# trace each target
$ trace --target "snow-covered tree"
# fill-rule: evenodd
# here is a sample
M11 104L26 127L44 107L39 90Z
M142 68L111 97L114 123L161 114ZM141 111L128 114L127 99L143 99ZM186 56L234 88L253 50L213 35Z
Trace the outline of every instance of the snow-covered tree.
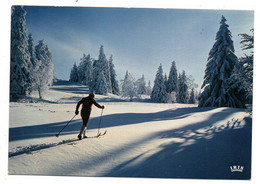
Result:
M229 86L229 80L235 65L237 65L237 58L234 53L234 49L231 33L228 28L229 27L226 23L226 20L224 16L222 16L219 30L216 35L216 41L209 53L208 61L205 72L204 81L202 85L202 89L204 89L199 99L199 107L206 107L211 106L216 107L220 107L224 106L229 107L245 107L241 99L241 96L237 93L235 88L228 90Z
M167 103L168 101L168 96L166 90L164 78L163 73L162 65L160 63L160 65L156 74L155 80L154 82L154 86L152 90L151 96L151 100L155 102L162 103Z
M171 66L168 79L168 83L167 92L170 93L174 91L175 92L179 91L178 90L178 75L176 67L176 65L175 61L173 61Z
M45 91L52 85L54 77L54 67L52 59L52 55L47 45L45 45L43 39L42 41L41 39L35 47L35 56L38 62L36 67L37 69L37 75L34 75L35 79L34 88L36 88L37 89L39 94L39 98L42 98L42 93Z
M149 95L150 96L152 91L150 79L148 82L148 86L146 86L146 95Z
M137 92L138 95L142 95L146 94L146 84L145 79L143 74L142 77L138 79L137 80L135 84L136 84Z
M129 97L130 99L131 102L133 98L133 97L137 95L135 85L135 81L134 79L128 71L126 71L125 77L123 82L122 89L122 96L125 97Z
M26 13L22 6L13 6L12 8L11 23L11 51L10 74L10 98L12 99L29 94L31 91L32 79L31 75L32 65L30 60L30 56L26 26L26 21L25 17Z
M178 103L188 103L189 95L188 90L187 79L185 71L183 70L182 74L179 74L178 81L178 85L177 100Z
M93 64L92 66L93 61L92 63L93 59L90 57L89 53L86 58L85 73L85 81L86 85L88 85L91 90L92 88L93 72Z
M100 83L107 85L106 86L107 91L106 92L104 91L105 95L106 94L108 90L108 92L112 92L111 85L110 72L108 62L104 53L103 45L102 44L99 51L99 55L98 60L95 60L93 64L93 89L96 93L101 90L97 89L100 88L105 89L105 87L101 87L101 85ZM105 81L101 81L99 80L103 77L98 76L102 74L101 73L104 75ZM98 94L102 94L100 93L98 93Z
M98 94L107 95L108 91L106 83L106 80L104 75L102 71L101 73L98 74L98 83L96 84L95 93Z
M250 35L246 34L240 34L238 35L242 36L242 41L240 42L242 45L242 50L249 51L250 51L249 55L247 54L239 59L238 65L235 66L230 79L229 81L230 89L231 89L235 88L239 90L237 91L245 97L243 98L245 103L252 103L253 80L253 64L254 50L253 52L254 44L254 35ZM254 30L252 28L251 30L253 34L254 34Z
M76 62L75 62L72 68L70 73L70 77L69 81L74 82L79 82L79 75L78 68L76 64Z
M37 60L35 56L35 53L34 40L32 35L31 32L28 36L28 48L30 55L30 60L32 64L32 68L34 68L35 64L36 66Z
M196 102L196 94L194 88L192 88L190 96L188 102L190 104L195 104Z
M82 61L79 63L78 70L79 82L83 84L89 85L89 84L92 80L92 63L90 55L87 55L87 57L84 53L83 56L80 60Z
M116 79L116 73L114 67L115 67L113 63L113 57L111 54L109 61L109 63L110 77L111 83L112 93L118 95L119 95L120 92L119 89L118 81Z

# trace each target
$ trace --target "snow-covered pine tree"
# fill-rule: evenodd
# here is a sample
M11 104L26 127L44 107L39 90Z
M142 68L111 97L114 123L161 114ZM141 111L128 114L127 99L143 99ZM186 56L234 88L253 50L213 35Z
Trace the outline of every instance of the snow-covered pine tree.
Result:
M195 91L193 87L191 91L191 92L188 103L191 104L195 104L196 102Z
M92 80L92 62L91 58L89 54L87 55L83 54L83 56L80 60L82 61L79 63L78 70L79 82L86 85L89 85Z
M235 65L237 64L237 58L234 53L234 49L233 42L231 38L231 33L228 28L229 27L226 23L226 20L224 16L222 16L219 30L216 35L216 41L209 53L208 61L205 72L204 81L202 85L202 89L204 89L199 99L199 107L236 107L240 108L245 106L242 101L240 95L235 92L235 90L228 90L229 86L228 82L229 80Z
M103 84L107 85L106 86L107 91L105 93L106 95L108 90L108 92L112 92L111 83L109 67L108 62L104 53L103 45L102 44L99 51L99 55L98 60L95 60L93 64L93 89L97 94L97 91L101 92L99 91L101 90L97 89L101 87L100 85L101 81L98 80L102 78L100 76L102 72L105 78L105 79L104 83L102 81L102 85ZM105 87L103 87L101 88L104 89L105 89ZM99 92L98 94L100 94ZM103 93L102 95L104 95Z
M160 63L160 65L156 74L156 75L155 79L154 84L151 95L151 100L158 103L167 103L168 101L168 96L166 90L164 79L162 66Z
M28 48L30 55L30 60L32 64L32 68L34 68L35 64L36 66L37 60L35 56L35 50L33 37L31 33L28 35Z
M29 94L31 91L32 79L31 75L32 65L30 60L30 56L29 49L27 32L26 27L26 17L25 19L26 12L23 8L22 6L13 6L12 8L11 23L11 51L10 74L10 96L11 100L19 98L19 96L23 96Z
M86 84L85 73L86 58L86 56L84 53L82 58L80 58L80 62L77 69L78 73L78 75L79 81L77 81L83 84ZM74 64L73 68L75 66Z
M112 93L118 95L119 95L120 92L119 89L118 81L116 79L116 73L114 68L115 68L114 64L113 63L113 56L111 55L109 59L109 63L110 75L111 83Z
M106 83L106 80L104 75L102 71L101 73L98 74L98 83L96 84L95 93L98 94L107 95L108 91Z
M152 91L150 79L148 82L148 86L146 86L146 95L149 95L150 96Z
M138 95L142 95L146 94L146 85L144 75L141 75L143 76L139 79L137 79L136 83L137 93Z
M30 92L31 91L37 90L34 87L36 86L34 85L36 81L34 80L38 77L36 77L38 68L39 67L38 65L38 61L35 55L35 50L33 37L31 33L28 36L28 48L30 55L30 61L32 65L30 73L31 75L32 81L31 79L32 86L31 84L31 88Z
M185 71L183 70L182 74L179 74L178 81L178 86L177 101L179 103L188 103L189 95L188 90L187 79Z
M169 93L173 92L173 91L177 93L178 89L178 75L176 67L176 65L175 61L173 61L171 66L168 79L168 83L167 92Z
M52 59L52 55L47 45L45 45L43 40L40 40L36 46L35 47L35 56L38 62L37 65L37 74L33 77L35 77L35 87L38 91L39 95L40 100L42 97L43 92L47 90L50 85L52 85L54 77L54 67Z
M250 50L254 48L254 31L255 30L251 29L253 35L244 34L240 34L238 35L242 36L242 40L240 43L242 44L241 48L246 51L248 50L250 51L249 55L247 54L239 59L238 65L235 66L233 71L231 77L229 81L230 89L237 88L239 93L243 95L245 97L243 98L245 103L252 103L253 80L253 64L254 50Z
M79 82L79 75L78 68L76 64L76 62L75 62L72 68L70 73L70 77L69 81L74 82Z
M164 79L164 83L166 90L167 93L168 85L168 81L167 74L165 72Z
M136 94L135 81L133 77L132 77L130 73L129 74L127 70L125 76L122 87L122 96L125 97L129 97L130 99L130 101L132 101L134 96L136 96L137 92Z
M93 75L92 77L93 73L93 64L92 66L93 61L92 63L93 60L89 54L88 54L86 59L86 63L85 74L86 86L87 84L92 91L92 85Z

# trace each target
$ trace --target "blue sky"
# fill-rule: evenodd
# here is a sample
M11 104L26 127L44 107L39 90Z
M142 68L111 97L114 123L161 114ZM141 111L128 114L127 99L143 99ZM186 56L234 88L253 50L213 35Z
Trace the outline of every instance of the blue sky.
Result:
M62 79L68 79L72 67L74 62L79 63L83 53L90 54L93 58L97 59L100 45L104 45L105 53L108 59L112 53L118 80L123 79L127 69L137 80L144 74L146 81L150 80L153 83L158 66L162 63L164 72L168 75L172 60L176 62L178 72L185 70L187 75L191 75L195 78L195 82L201 86L207 61L208 54L215 41L215 36L219 28L219 24L222 14L227 19L227 23L232 34L235 48L235 53L238 57L243 55L239 44L240 40L239 33L251 33L249 30L254 27L254 11L218 10L150 9L122 8L98 8L76 7L53 7L28 6L24 7L27 12L26 16L28 33L32 33L36 44L39 40L43 39L50 49L52 53L56 76Z

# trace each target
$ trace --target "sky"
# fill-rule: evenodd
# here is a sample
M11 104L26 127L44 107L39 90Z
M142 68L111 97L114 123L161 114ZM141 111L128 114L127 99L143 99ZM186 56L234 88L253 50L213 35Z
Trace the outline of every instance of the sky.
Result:
M112 55L117 75L117 81L123 79L127 69L136 80L144 74L147 84L149 80L153 83L159 65L162 64L164 74L165 72L168 76L172 61L176 61L177 71L180 72L185 71L187 75L192 75L196 82L200 87L203 82L204 72L207 62L208 54L215 41L215 37L220 25L221 15L225 16L231 32L235 48L235 53L238 57L243 56L243 52L240 47L241 36L238 36L239 33L246 33L251 34L250 29L254 28L254 11L232 10L208 10L174 9L128 8L67 7L47 6L43 7L39 6L26 6L23 8L27 11L26 20L26 25L29 33L32 33L36 45L38 41L43 39L52 53L55 70L55 76L60 79L68 80L71 68L76 61L78 65L83 54L90 54L92 58L98 59L100 45L104 45L104 49L107 59Z

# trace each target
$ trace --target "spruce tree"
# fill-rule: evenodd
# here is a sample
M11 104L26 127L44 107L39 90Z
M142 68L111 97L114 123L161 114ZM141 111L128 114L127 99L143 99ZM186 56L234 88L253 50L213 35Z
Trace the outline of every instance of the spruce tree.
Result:
M122 90L122 96L125 97L129 97L130 99L130 101L132 101L134 96L136 96L137 95L135 85L135 81L134 79L128 71L126 71L125 77L123 81Z
M118 81L116 79L116 73L114 67L115 67L113 63L113 57L111 54L109 61L109 65L110 75L111 85L112 93L118 95L119 95L120 92L119 89Z
M89 54L88 54L86 58L85 73L85 81L86 85L88 85L91 90L92 87L93 73L93 69L92 60L93 60Z
M168 84L167 91L168 93L175 92L177 93L178 89L178 75L176 67L176 65L175 61L173 61L170 69L168 80Z
M26 12L23 8L22 6L13 6L12 8L11 23L11 50L10 73L10 96L11 100L14 99L19 98L19 96L23 96L29 94L31 91L32 79L31 75L32 65L30 59L30 54L29 49L27 32L26 25L26 17L25 19Z
M195 91L193 87L189 98L189 99L188 103L191 104L195 104L196 102Z
M92 69L93 71L92 64L92 60L89 54L87 55L83 54L83 56L80 60L82 61L79 64L78 68L78 72L79 82L81 83L89 86L92 80Z
M98 94L107 95L108 91L106 83L106 80L104 75L102 71L101 73L98 74L98 83L96 84L95 93Z
M222 16L219 30L216 35L216 41L209 53L208 61L205 72L204 81L202 85L202 89L204 89L199 99L199 107L244 107L244 105L239 94L234 90L236 89L228 90L229 86L229 80L235 65L237 65L237 58L234 53L234 49L231 33L228 28L229 27L226 23L226 20L224 16Z
M107 90L105 94L107 94L107 92L111 92L112 91L111 87L111 83L109 67L108 62L104 53L104 50L102 44L99 51L99 55L98 60L95 60L93 64L93 90L97 93L98 90L98 94L101 94L101 92L100 88L104 89L106 88ZM104 75L104 82L99 80L103 77L100 77L101 73ZM103 84L107 85L105 87L101 87L100 85L104 85ZM102 95L104 95L103 92Z
M252 28L251 30L253 34L251 35L245 34L240 34L238 35L243 37L240 43L242 44L241 49L247 51L247 50L252 51L248 54L250 55L246 54L238 60L238 65L235 66L232 73L231 77L229 81L230 89L237 89L237 92L244 96L243 98L242 98L245 103L252 103L253 80L253 66L254 50L253 52L254 44L254 31Z
M76 64L76 62L75 62L72 69L71 68L70 77L69 81L74 82L79 82L79 75L78 68Z
M187 79L185 71L183 70L182 74L179 74L178 81L178 86L177 101L179 103L188 103L189 96L188 91Z
M151 100L155 102L162 103L167 103L168 101L168 96L166 90L164 78L163 73L162 65L160 63L160 65L156 74L155 80L154 82L154 86L152 90L151 96Z
M144 75L141 75L143 76L139 79L137 79L136 84L137 89L137 93L138 95L142 95L146 94L146 85Z

